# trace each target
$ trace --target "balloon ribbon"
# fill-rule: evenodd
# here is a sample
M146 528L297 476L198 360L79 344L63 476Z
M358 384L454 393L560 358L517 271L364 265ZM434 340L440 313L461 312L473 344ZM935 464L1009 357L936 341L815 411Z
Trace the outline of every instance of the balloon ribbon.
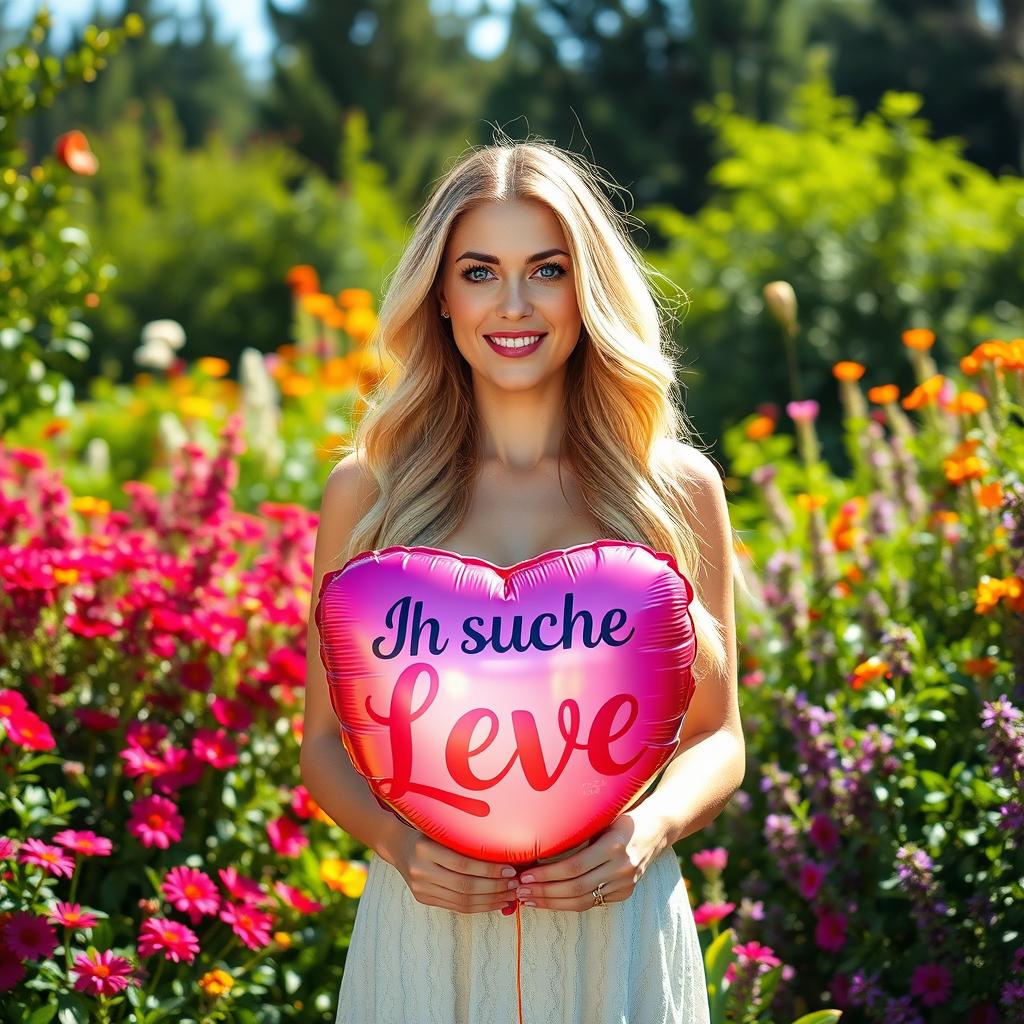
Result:
M520 902L517 898L516 903L516 917L517 949L516 982L519 1024L523 1024L521 979L521 950L522 946L521 931L521 919Z

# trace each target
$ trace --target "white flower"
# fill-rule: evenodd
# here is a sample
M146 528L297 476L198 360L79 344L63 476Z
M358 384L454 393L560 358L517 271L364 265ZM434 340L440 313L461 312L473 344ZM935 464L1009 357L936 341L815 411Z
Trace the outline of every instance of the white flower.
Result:
M141 340L144 347L154 342L160 342L176 351L180 349L185 343L186 338L184 329L180 323L172 319L158 319L147 323L142 327Z
M134 353L135 362L141 366L161 370L166 369L173 364L176 358L174 351L163 341L153 341L140 346Z
M109 447L105 439L101 437L92 437L87 444L85 451L85 460L91 473L95 476L104 477L110 473L110 452Z
M169 452L173 452L180 448L189 440L188 435L179 419L173 413L164 411L158 419L158 433L165 450Z

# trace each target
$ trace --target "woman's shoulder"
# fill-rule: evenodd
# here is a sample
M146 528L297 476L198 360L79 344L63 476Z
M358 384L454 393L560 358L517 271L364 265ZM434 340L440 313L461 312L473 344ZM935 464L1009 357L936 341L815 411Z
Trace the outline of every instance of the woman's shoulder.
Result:
M655 450L655 456L664 468L672 472L676 480L681 484L702 489L709 487L721 487L723 475L714 461L703 451L684 441L672 438L667 438L662 440Z

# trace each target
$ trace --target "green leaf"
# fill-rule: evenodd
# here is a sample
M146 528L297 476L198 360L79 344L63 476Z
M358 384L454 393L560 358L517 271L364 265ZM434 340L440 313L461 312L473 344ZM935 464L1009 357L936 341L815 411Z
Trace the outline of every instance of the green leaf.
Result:
M59 1008L55 1003L50 1005L39 1007L26 1019L26 1024L48 1024L56 1014Z
M803 1016L797 1020L792 1024L833 1024L841 1019L842 1011L832 1008L819 1010Z

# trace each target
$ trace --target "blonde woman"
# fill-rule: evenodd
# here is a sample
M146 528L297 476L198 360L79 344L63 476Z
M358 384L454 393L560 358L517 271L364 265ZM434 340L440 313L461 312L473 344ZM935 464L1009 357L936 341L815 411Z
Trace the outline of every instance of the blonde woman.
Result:
M395 363L326 484L314 556L313 596L325 573L357 553L393 545L425 545L507 566L546 552L605 538L638 541L671 555L698 592L692 611L698 639L697 684L676 753L651 792L584 846L522 870L461 855L424 836L379 804L339 743L312 611L301 775L315 799L340 825L374 851L354 927L339 996L337 1024L492 1024L520 1019L533 1024L706 1024L709 1013L702 959L690 904L673 844L713 821L742 782L746 762L737 693L733 585L733 537L723 485L714 464L697 447L671 397L676 383L666 349L666 315L627 227L592 166L546 142L501 140L469 152L436 184L381 303L376 339ZM521 903L522 988L517 994L515 920L498 911Z

